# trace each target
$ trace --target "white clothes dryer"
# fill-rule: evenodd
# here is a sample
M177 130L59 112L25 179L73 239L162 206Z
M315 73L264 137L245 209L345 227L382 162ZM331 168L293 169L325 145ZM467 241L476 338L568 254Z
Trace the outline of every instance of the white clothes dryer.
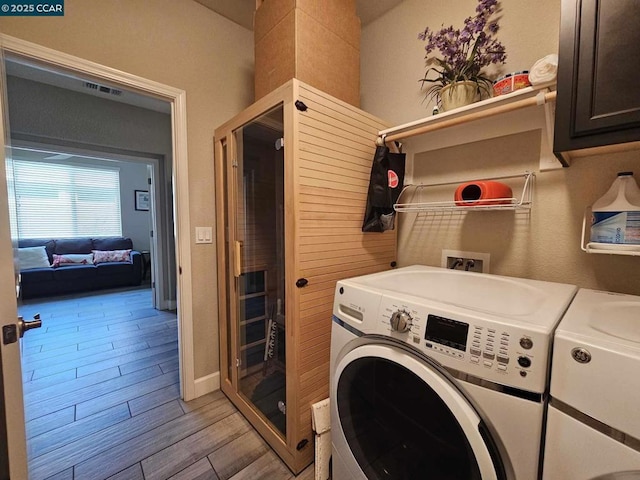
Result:
M331 384L330 391L333 480L371 479L439 479L489 480L498 479L534 480L539 478L541 445L548 383L551 338L555 328L577 290L576 286L422 266L413 266L340 281L336 285L331 344Z
M544 456L543 478L547 480L580 480L595 479L640 480L640 345L640 297L585 289L580 289L555 333L550 392L551 398L548 416Z

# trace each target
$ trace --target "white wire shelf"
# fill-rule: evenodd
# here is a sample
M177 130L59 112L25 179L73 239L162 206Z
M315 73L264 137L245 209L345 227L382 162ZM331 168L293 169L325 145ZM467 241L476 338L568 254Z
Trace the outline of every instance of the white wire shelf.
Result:
M640 256L640 245L628 244L605 244L593 242L590 242L590 232L587 226L588 222L587 219L591 219L592 213L590 206L585 209L585 213L583 217L581 242L580 246L583 251L587 253L594 254L622 255L631 256Z
M447 201L427 202L397 203L393 205L396 212L459 212L497 210L529 210L532 205L532 185L535 175L531 172L525 172L524 174L489 178L476 180L476 181L489 180L495 180L523 178L523 186L520 198L515 197L491 199L484 199L473 201L476 205L465 205L466 202ZM404 187L398 199L399 201L403 196L407 190L412 189L421 190L426 188L460 184L462 182L448 182L446 183L423 185L408 185Z

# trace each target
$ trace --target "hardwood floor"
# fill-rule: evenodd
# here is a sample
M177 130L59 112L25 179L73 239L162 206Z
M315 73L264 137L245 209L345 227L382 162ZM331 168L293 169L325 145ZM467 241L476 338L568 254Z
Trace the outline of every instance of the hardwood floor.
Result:
M153 310L150 288L125 291L110 291L100 294L29 301L20 306L20 314L27 320L39 312L43 322L42 329L27 332L24 337L22 362L30 480L98 480L179 479L184 480L313 479L313 465L296 478L220 391L187 402L181 401L179 391L176 313Z

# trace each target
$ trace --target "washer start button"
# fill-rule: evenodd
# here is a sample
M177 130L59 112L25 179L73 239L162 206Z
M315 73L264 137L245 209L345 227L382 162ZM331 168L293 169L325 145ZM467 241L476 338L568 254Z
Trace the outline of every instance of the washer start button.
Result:
M532 363L530 358L524 356L520 356L518 359L518 363L521 367L525 368L529 368L531 366L531 362Z

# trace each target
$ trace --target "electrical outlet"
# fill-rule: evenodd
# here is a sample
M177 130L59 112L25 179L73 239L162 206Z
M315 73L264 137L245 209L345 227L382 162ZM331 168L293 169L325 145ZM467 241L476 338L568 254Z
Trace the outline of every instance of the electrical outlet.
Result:
M482 273L489 273L490 258L490 254L485 253L451 250L442 249L441 267L446 268L460 270L465 270Z

